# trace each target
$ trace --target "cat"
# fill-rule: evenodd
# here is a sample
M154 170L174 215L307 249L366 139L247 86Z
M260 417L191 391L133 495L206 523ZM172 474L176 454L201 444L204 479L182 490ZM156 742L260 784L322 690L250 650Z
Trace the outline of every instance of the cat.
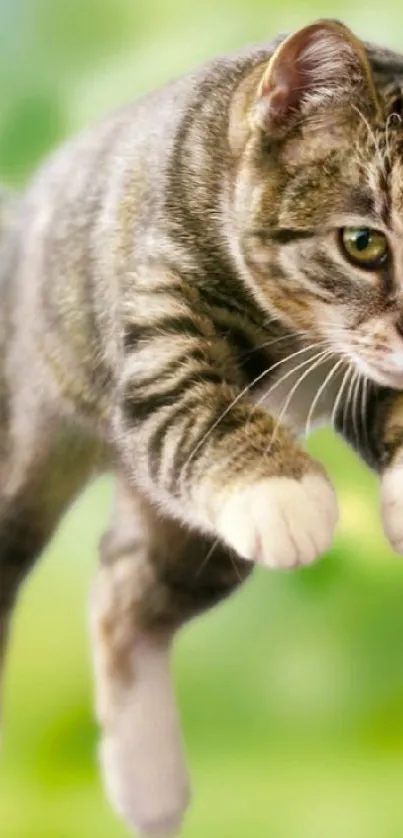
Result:
M283 570L310 564L330 547L337 520L337 501L325 472L296 439L317 424L332 424L381 478L381 507L385 532L396 551L403 552L403 56L361 42L341 23L322 19L272 43L209 62L200 69L108 117L57 152L35 174L21 197L3 197L1 218L0 399L0 638L3 652L18 587L45 546L68 505L91 477L107 468L115 474L116 494L112 520L100 546L100 567L90 599L97 713L102 731L101 756L109 798L130 827L152 836L179 830L190 794L169 670L170 652L175 631L185 622L238 588L256 563Z

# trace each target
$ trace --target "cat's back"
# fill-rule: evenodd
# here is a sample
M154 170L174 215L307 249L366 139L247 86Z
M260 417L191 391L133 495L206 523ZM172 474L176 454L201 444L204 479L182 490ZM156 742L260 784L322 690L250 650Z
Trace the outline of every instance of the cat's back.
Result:
M272 48L270 44L230 56L226 56L210 61L193 71L168 83L162 87L116 110L65 143L47 158L34 176L27 190L27 202L33 205L46 195L57 199L57 189L61 190L62 204L66 203L70 195L79 190L86 191L97 182L118 181L122 172L138 171L138 179L145 184L162 175L165 167L173 152L181 127L202 111L207 124L214 108L221 112L228 106L234 86L248 68L270 54Z
M216 160L226 142L226 115L234 88L248 68L270 53L270 45L237 56L220 58L148 95L117 110L52 153L33 176L19 205L15 227L14 250L18 255L13 281L13 303L18 341L29 355L33 346L45 347L47 357L56 358L59 366L88 371L88 380L94 381L93 370L102 365L105 357L113 364L116 332L114 319L120 292L119 282L146 253L155 253L154 243L162 239L168 214L175 216L175 209L169 209L170 186L179 168L179 156L186 159L188 150L195 160L207 148L209 157ZM206 157L206 170L212 169Z

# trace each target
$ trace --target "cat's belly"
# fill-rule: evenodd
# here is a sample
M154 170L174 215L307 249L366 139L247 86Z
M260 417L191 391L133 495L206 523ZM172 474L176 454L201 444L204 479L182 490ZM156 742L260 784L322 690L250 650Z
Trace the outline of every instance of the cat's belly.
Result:
M353 373L347 373L347 366L338 359L333 357L316 366L317 350L311 352L303 354L299 357L288 360L278 366L275 378L270 380L270 384L261 387L254 393L254 401L276 416L281 424L298 434L308 433L319 425L331 422L336 411L342 406L344 398L349 391Z

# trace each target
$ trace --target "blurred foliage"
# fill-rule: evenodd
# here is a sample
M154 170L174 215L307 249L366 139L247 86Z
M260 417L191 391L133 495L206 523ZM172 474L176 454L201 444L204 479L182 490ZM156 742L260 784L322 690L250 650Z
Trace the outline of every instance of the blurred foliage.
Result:
M326 464L338 490L342 514L338 538L331 553L315 567L289 575L259 572L237 597L186 629L176 648L176 678L196 796L184 833L185 838L245 838L402 838L403 818L400 805L403 768L403 566L387 547L379 525L376 481L330 433L319 433L309 447ZM4 179L20 185L50 147L112 107L178 74L213 54L263 40L321 16L341 17L362 36L398 48L403 16L401 4L388 0L381 10L353 1L290 0L286 9L267 0L204 0L202 5L173 0L0 0L0 173ZM96 766L96 729L93 717L90 655L85 612L97 541L107 521L111 489L107 477L90 489L68 516L41 565L24 589L15 623L6 681L4 746L0 774L0 835L5 838L117 838L126 834L105 803Z

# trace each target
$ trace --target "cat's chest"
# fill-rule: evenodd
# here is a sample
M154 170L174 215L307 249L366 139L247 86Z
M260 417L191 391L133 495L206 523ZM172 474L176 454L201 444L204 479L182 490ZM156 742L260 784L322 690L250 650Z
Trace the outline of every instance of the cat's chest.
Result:
M297 434L308 432L316 426L329 422L332 417L333 409L341 404L344 390L347 389L346 370L334 357L318 365L318 350L314 350L280 364L268 384L263 383L254 393L254 401L262 406L270 413L276 416L282 424Z

